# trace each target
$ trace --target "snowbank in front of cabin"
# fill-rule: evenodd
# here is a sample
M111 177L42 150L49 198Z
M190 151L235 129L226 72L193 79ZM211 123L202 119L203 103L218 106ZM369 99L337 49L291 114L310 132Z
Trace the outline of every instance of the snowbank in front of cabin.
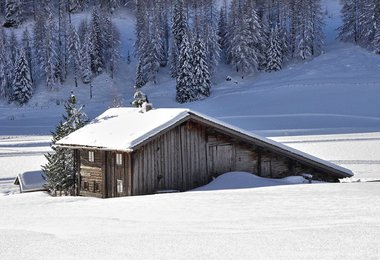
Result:
M310 182L301 176L291 176L280 179L273 179L260 177L254 174L246 172L229 172L219 176L213 180L208 184L198 188L193 189L192 191L204 191L217 190L234 189L255 188L273 186L281 185L298 184L308 183Z
M145 259L332 259L380 259L380 194L379 183L363 183L335 184L325 183L318 185L280 185L249 189L202 191L106 199L78 197L51 197L43 192L28 193L0 197L0 259L7 259Z

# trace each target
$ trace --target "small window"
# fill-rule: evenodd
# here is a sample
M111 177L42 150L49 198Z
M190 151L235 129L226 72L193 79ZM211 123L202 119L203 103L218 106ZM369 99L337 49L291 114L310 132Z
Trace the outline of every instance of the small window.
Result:
M83 189L86 191L90 190L89 189L89 183L88 182L84 182L83 185Z
M118 179L117 182L117 192L119 193L123 193L123 181Z
M99 192L100 190L100 184L98 182L94 182L94 192Z
M123 163L123 159L122 154L116 154L116 165L122 165Z
M89 162L94 162L94 151L89 151L89 155L88 153L89 158Z

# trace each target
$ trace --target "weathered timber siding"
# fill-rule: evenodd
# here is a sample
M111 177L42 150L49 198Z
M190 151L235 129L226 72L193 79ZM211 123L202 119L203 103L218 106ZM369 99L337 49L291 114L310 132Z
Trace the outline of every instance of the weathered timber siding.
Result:
M223 173L230 171L244 171L254 173L256 173L257 166L258 160L258 156L254 145L241 142L231 137L217 132L212 129L208 129L207 134L208 157L208 161L209 177L216 177Z
M133 195L142 194L150 194L160 190L177 190L184 191L206 184L208 180L207 174L205 128L200 125L189 122L176 127L159 136L150 142L144 145L132 154L133 184Z
M94 151L94 162L90 162L88 154L90 150L79 150L80 165L79 170L79 179L80 183L79 187L80 187L79 195L85 196L89 196L102 197L103 191L103 171L102 173L103 155L102 157L103 152L99 151Z
M105 154L105 163L106 161L105 169L106 167L105 174L105 197L117 197L130 195L129 192L130 187L129 176L129 157L127 153L115 152L106 151ZM121 154L122 163L120 166L116 162L116 154ZM117 189L119 184L119 190Z

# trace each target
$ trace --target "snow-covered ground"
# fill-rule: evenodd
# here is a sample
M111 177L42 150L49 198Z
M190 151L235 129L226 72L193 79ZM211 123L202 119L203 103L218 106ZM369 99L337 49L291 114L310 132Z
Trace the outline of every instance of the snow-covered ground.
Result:
M11 183L19 172L38 170L45 161L43 154L49 151L50 136L64 111L62 103L73 90L91 119L100 114L115 102L128 107L132 99L135 62L133 56L131 65L122 60L122 68L114 80L104 74L93 80L93 98L89 99L89 86L83 85L76 88L69 82L59 90L47 93L41 86L27 106L21 107L0 103L0 259L80 259L84 258L177 259L380 259L380 183L368 183L278 185L270 180L260 180L236 176L220 182L215 190L208 186L202 191L101 200L97 199L72 197L52 198L42 192L30 194L17 194L18 188ZM176 107L192 109L239 127L262 135L352 170L358 180L380 180L380 57L356 46L337 42L335 29L340 25L338 0L324 0L328 16L326 23L326 52L312 61L288 65L282 71L270 74L261 73L240 79L229 67L221 65L218 69L211 97L202 101L181 105L175 102L175 83L166 70L159 74L157 85L150 84L143 89L155 107ZM124 59L128 51L132 52L133 36L133 19L120 15L115 19L121 31ZM223 80L229 74L237 83ZM75 18L79 21L83 15Z
M228 190L199 191L110 199L79 198L67 197L54 198L41 192L0 197L0 259L182 259L380 259L380 191L378 183L350 183L348 184L304 184ZM271 181L243 175L238 177L241 183L252 183L252 178L258 183L267 184Z

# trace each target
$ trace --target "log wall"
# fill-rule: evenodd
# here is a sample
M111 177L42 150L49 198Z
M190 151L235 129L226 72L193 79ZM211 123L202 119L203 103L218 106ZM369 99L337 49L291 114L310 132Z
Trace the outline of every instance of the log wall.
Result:
M103 184L103 171L102 167L103 163L103 158L102 153L104 152L98 151L94 151L94 162L89 161L89 150L79 150L79 156L81 161L79 171L79 178L80 186L79 195L85 196L89 196L102 197L104 189Z

